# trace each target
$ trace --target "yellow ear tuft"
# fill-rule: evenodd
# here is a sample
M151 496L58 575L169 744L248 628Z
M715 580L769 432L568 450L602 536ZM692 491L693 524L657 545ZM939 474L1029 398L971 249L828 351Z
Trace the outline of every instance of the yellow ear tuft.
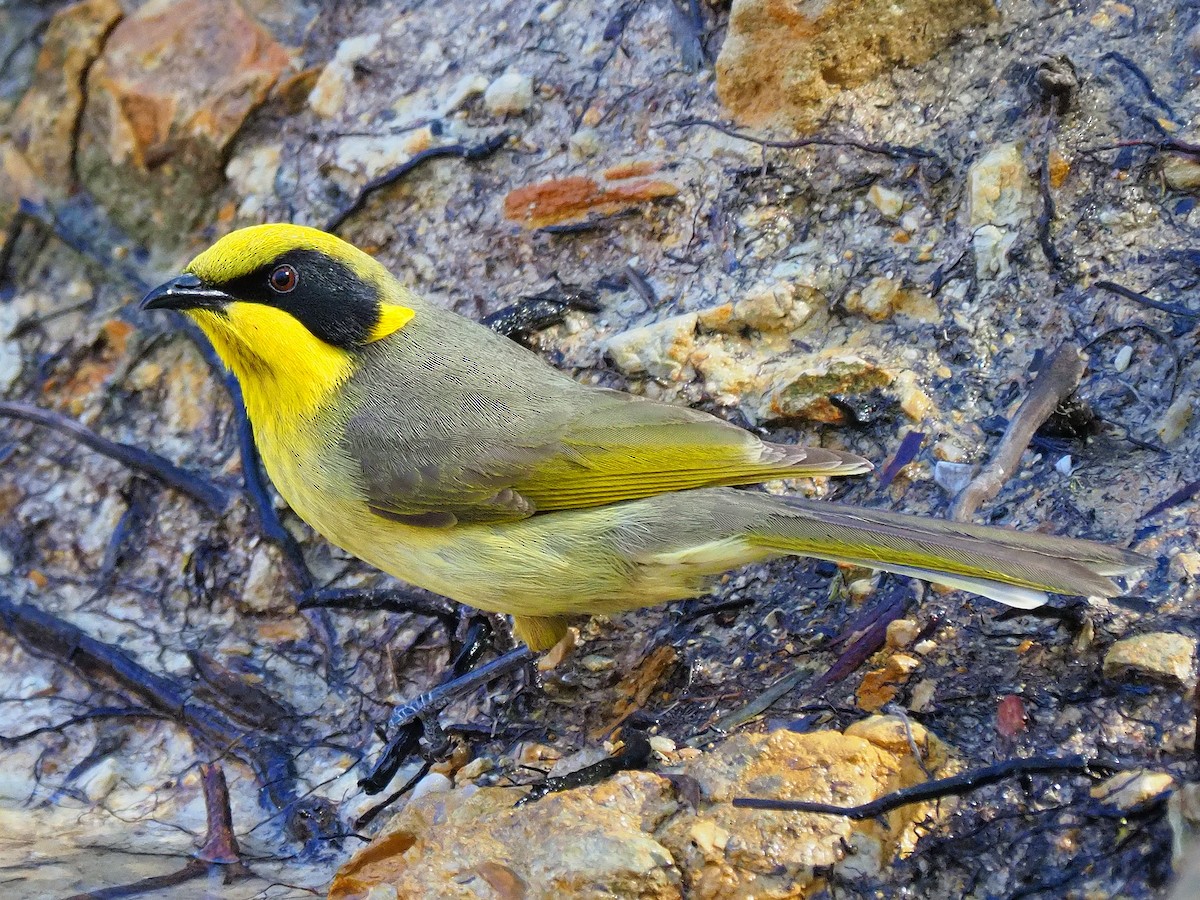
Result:
M415 315L415 311L410 308L396 304L382 303L381 308L380 318L372 330L368 338L368 342L374 342L387 337L404 327Z

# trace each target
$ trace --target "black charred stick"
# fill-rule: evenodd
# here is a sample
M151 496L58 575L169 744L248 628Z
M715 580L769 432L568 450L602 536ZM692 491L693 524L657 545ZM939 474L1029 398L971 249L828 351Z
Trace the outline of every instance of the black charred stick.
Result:
M193 498L218 515L223 514L231 499L230 492L205 478L173 464L164 457L131 445L113 441L97 434L77 421L48 409L12 401L0 401L0 417L14 418L54 430L74 439L95 451L161 483Z
M652 750L646 735L639 731L626 728L623 734L623 746L616 754L562 776L549 777L533 785L528 792L513 805L518 807L535 802L551 793L563 791L583 786L596 784L622 771L641 769L648 764Z
M483 159L500 149L508 141L509 133L503 132L489 138L477 145L454 144L428 148L415 154L406 161L370 181L362 187L352 202L336 213L324 226L325 231L333 233L351 216L362 210L370 196L380 190L399 181L412 171L431 159L447 157L456 157L471 161Z
M734 138L744 140L766 148L783 149L797 149L813 146L846 147L898 159L919 159L940 160L936 153L922 148L900 145L887 142L867 142L850 138L838 138L816 135L804 138L785 140L764 138L740 131L716 121L697 118L688 118L664 123L657 127L673 127L677 128L708 127Z
M76 626L31 605L16 603L0 595L0 625L33 654L53 659L74 669L87 681L120 691L135 699L151 711L179 724L197 739L215 751L229 754L245 762L254 772L261 786L263 805L289 814L288 826L302 810L303 803L297 800L295 763L277 739L244 732L215 710L191 700L187 689L168 678L150 671L119 649L89 636Z
M877 817L906 805L927 802L968 793L1010 778L1034 775L1077 775L1093 778L1119 771L1119 767L1111 763L1077 755L1063 758L1041 757L1016 759L942 779L933 780L895 791L863 804L845 807L825 803L784 799L739 797L732 800L733 807L822 814L861 820Z

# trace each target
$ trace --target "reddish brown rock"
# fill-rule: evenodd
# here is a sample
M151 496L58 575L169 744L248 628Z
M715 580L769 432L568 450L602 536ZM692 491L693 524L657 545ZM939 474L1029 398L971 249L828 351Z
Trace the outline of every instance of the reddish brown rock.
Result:
M90 72L78 157L80 177L101 203L136 234L178 235L209 215L214 191L221 185L224 152L252 111L262 103L288 63L289 53L234 0L154 0L118 24Z
M83 85L88 69L100 53L107 35L124 14L118 0L82 0L58 11L49 22L37 62L33 81L13 114L11 132L13 143L25 156L34 172L46 187L58 193L65 193L73 180L72 164L75 132L84 101Z
M559 179L553 179L517 188L506 196L504 204L504 218L519 222L529 229L583 220L590 214L613 214L647 202L675 196L679 191L678 186L666 180L643 178L633 178L610 184L602 184L587 176L575 176Z
M991 0L733 0L728 33L716 65L718 96L737 121L746 125L784 124L803 129L815 127L826 103L842 89L857 86L898 65L913 66L936 54L964 27L986 21L993 13Z

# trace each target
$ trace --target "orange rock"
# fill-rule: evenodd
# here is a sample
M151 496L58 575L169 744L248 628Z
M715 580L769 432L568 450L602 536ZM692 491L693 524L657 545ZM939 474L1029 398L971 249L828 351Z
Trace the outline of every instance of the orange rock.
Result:
M888 657L882 668L867 672L864 676L856 693L857 702L861 709L872 712L877 711L892 701L920 665L919 660L907 654L895 653Z
M1061 188L1070 173L1070 163L1056 148L1052 148L1048 155L1049 178L1050 186L1055 189Z
M754 126L778 123L805 129L815 128L828 101L843 89L857 86L898 65L913 66L928 59L944 47L962 28L994 18L991 0L827 0L818 4L803 0L733 0L727 35L716 65L718 97L739 123Z
M677 195L679 191L678 186L665 180L638 178L610 185L601 185L591 177L575 176L559 179L554 179L513 189L504 200L504 218L519 222L528 229L582 220L590 213L613 214L640 204Z
M110 319L101 326L101 335L107 346L111 349L113 354L119 356L125 354L129 337L134 333L134 327L128 323L117 319Z
M9 142L0 140L0 228L6 228L17 207L17 201L23 198L38 202L44 200L45 192L26 158Z
M288 52L233 0L177 1L147 4L116 26L89 78L89 95L107 107L109 131L106 135L113 160L131 159L142 168L152 168L174 155L185 143L201 140L218 150L226 147L251 111L261 103L289 61Z
M106 36L124 13L118 0L82 0L57 11L48 25L39 55L33 80L12 116L10 132L15 146L24 153L36 175L59 193L66 193L73 181L72 163L75 131L84 103L83 83L86 73L101 51Z
M618 180L648 175L661 169L662 165L660 161L646 160L632 160L615 164L602 172L605 179L610 180Z

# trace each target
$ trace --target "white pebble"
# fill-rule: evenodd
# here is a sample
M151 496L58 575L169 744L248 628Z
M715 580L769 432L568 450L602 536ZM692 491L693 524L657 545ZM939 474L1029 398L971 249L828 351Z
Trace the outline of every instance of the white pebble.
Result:
M1056 471L1063 476L1070 476L1073 470L1073 463L1070 455L1065 455L1056 462L1055 467Z
M1114 362L1114 367L1118 373L1124 372L1129 366L1132 359L1133 349L1131 345L1124 345L1118 352Z
M934 481L953 497L963 490L970 481L974 468L973 464L957 463L940 460L935 463L934 470Z
M489 85L484 94L484 105L492 115L518 115L525 112L531 106L533 95L532 78L519 72L509 71L497 78Z

